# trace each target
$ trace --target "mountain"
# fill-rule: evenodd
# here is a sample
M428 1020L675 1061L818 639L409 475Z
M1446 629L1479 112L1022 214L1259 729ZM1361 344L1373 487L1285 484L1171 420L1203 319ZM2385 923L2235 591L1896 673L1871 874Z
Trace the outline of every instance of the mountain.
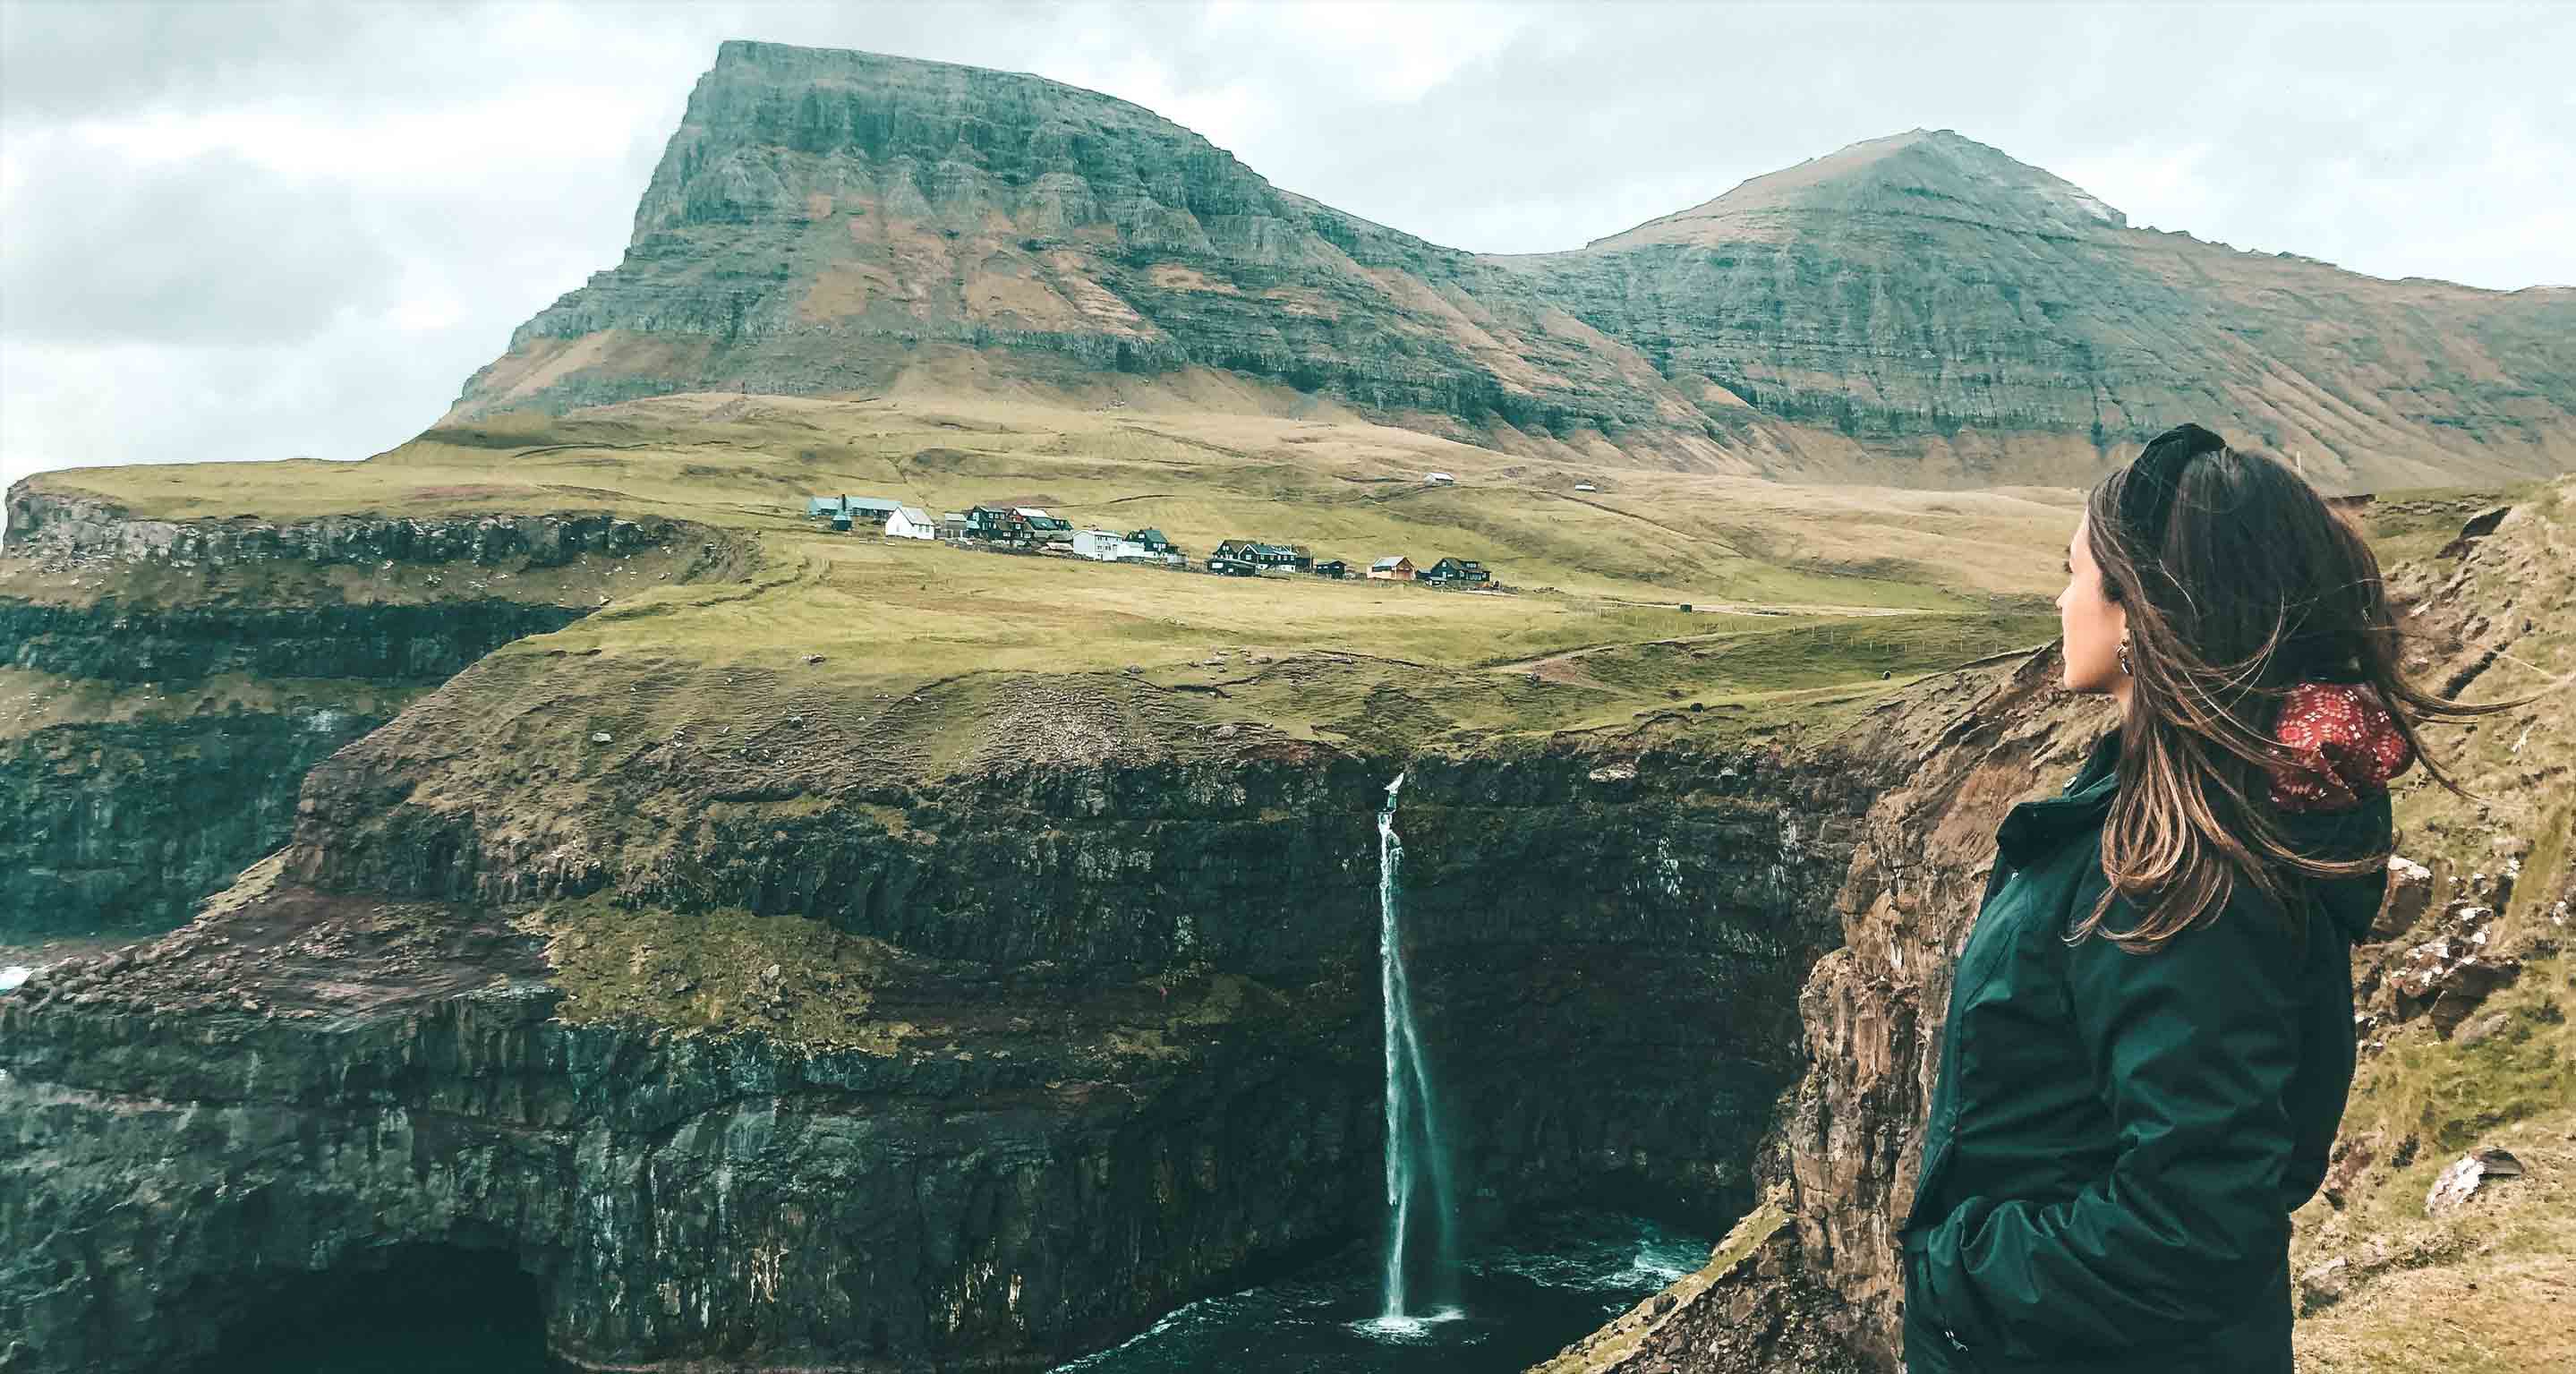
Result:
M2364 487L2521 478L2576 467L2576 291L2493 292L2416 279L2389 281L2146 229L2066 181L1950 131L1917 131L1866 142L1747 182L1714 200L1564 253L1485 256L1435 245L1274 187L1223 149L1139 106L1041 78L871 54L736 41L723 44L642 198L625 260L538 314L463 388L451 423L529 407L551 412L678 391L868 395L913 372L1078 390L1107 376L1213 369L1354 407L1371 418L1512 452L1644 467L1943 486L2082 481L2148 435L2186 417L2296 454L2323 482Z

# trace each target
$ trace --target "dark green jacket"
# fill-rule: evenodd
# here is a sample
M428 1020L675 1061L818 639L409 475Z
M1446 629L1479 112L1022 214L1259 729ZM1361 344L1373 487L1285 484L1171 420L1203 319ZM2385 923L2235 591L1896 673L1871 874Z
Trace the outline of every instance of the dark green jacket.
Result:
M2116 790L2117 731L2100 742L2062 796L2016 806L2001 826L1986 899L1956 966L1913 1209L1899 1230L1906 1268L1905 1343L1909 1371L2183 1373L2291 1370L2287 1216L2320 1185L2355 1065L2349 946L2367 931L2384 891L2386 874L2309 884L2313 915L2302 940L2275 909L2244 888L2223 912L2150 954L2129 954L2098 934L2070 947L2060 937L2106 890L2100 862L2101 829ZM2384 794L2338 815L2285 816L2295 843L2348 857L2384 847L2391 819ZM2107 913L2105 929L2127 930L2138 913L2123 902Z

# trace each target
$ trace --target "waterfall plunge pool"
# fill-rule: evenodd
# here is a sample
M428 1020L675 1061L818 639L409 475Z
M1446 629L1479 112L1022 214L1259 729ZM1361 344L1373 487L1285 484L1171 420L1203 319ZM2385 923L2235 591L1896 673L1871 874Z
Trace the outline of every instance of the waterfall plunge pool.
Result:
M1464 1255L1455 1280L1457 1302L1398 1320L1382 1317L1381 1240L1363 1243L1276 1282L1186 1305L1123 1345L1058 1367L1054 1374L1174 1374L1219 1370L1239 1374L1518 1374L1708 1261L1712 1239L1626 1216L1570 1212L1538 1216Z

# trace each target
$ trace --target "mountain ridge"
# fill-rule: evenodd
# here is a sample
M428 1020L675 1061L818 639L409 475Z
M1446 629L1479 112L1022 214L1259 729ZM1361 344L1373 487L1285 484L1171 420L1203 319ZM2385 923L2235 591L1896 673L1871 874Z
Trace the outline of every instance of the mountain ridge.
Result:
M2576 300L2361 275L2146 229L2066 180L1950 130L1917 130L1851 145L1577 249L1494 256L1445 247L1275 186L1227 150L1139 105L1044 78L874 54L732 40L700 80L642 199L625 259L532 317L461 392L449 423L524 407L553 412L687 390L866 395L926 366L1076 393L1108 376L1217 369L1278 389L1283 407L1326 396L1381 421L1524 455L1804 480L1870 480L1932 487L2083 482L2180 417L2301 455L2317 479L2341 488L2530 478L2576 467Z

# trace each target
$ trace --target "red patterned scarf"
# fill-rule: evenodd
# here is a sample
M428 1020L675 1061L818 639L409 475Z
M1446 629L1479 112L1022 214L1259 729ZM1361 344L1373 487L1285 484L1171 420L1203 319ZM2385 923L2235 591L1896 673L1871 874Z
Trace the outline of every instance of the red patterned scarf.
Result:
M2290 762L2276 775L2270 794L2274 807L2286 812L2329 812L2347 809L2385 790L2387 783L2414 762L2413 752L2388 712L2367 688L2357 685L2311 682L2290 689L2274 733Z

